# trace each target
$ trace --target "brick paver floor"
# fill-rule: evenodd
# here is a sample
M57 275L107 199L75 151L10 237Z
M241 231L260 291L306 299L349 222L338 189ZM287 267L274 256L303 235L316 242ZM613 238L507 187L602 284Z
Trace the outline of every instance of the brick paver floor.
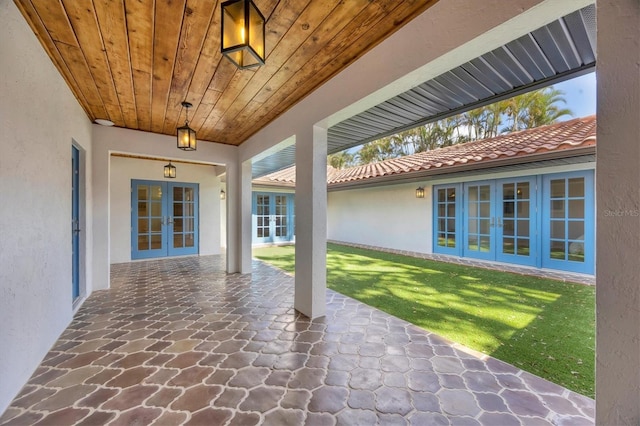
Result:
M73 424L162 425L192 424L197 425L406 425L593 425L594 401L497 360L468 351L440 337L333 291L327 291L327 317L311 321L293 310L293 278L257 261L252 275L224 274L224 257L204 256L121 264L112 266L112 289L93 293L1 418L0 424L69 425Z

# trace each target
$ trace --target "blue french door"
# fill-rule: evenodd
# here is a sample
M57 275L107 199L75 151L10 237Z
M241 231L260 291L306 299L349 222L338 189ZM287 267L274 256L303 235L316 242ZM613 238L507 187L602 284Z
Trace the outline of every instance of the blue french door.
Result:
M537 240L535 233L537 223L535 218L536 196L536 182L534 178L517 178L519 179L501 180L496 182L497 189L496 222L496 237L497 241L496 252L496 260L505 262L523 264L532 266L536 264Z
M464 246L464 255L480 259L495 260L495 225L496 221L495 206L494 183L489 181L481 182L466 183L464 186L464 192L466 197L465 208Z
M258 243L266 243L291 241L293 237L293 209L294 203L292 194L279 194L255 193L253 200L253 206L254 228L253 242Z
M479 259L492 260L529 265L536 265L536 241L535 236L536 222L534 218L536 201L535 194L535 179L530 177L464 183L464 190L465 199L464 208L463 255Z
M71 216L72 224L72 300L76 300L80 295L79 272L80 257L79 250L79 232L80 234L79 222L79 151L76 147L72 146L72 218Z
M451 184L434 187L434 203L435 207L434 222L434 252L439 253L460 256L462 253L459 235L462 228L461 224L462 218L462 207L461 205L463 198L461 194L461 184Z
M132 259L138 259L197 254L199 240L198 217L198 184L184 183L172 183L157 181L132 180L132 255Z
M543 255L542 267L544 267L590 274L594 273L595 254L594 243L595 239L594 208L593 171L588 171L557 175L546 175L543 180L544 208L542 233Z

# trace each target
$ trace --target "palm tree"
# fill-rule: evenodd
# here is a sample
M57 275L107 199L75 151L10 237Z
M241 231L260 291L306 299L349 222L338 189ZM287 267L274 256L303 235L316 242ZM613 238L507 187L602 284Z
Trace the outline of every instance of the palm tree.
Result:
M501 133L521 130L556 123L561 117L574 115L570 110L559 105L567 103L561 91L550 86L457 115L433 122L378 140L364 144L356 156L358 164L366 164L387 159L480 139L492 138ZM353 157L345 164L350 165L355 161Z
M354 155L345 150L328 156L328 164L336 169L341 169L349 167L353 165L355 160Z
M555 123L561 117L572 114L571 110L559 107L558 103L566 103L562 91L553 88L553 85L545 88L526 93L504 101L504 113L510 122L508 126L504 127L502 131L507 132L516 131Z

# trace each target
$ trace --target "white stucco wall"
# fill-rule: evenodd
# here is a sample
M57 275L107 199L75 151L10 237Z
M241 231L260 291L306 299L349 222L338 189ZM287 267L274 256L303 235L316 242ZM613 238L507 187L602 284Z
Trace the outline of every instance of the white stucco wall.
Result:
M228 176L237 169L237 147L215 143L200 142L196 151L187 152L177 149L175 136L162 135L113 127L106 127L93 124L92 128L93 144L92 155L93 177L93 208L95 213L93 219L93 286L97 289L105 289L109 287L110 274L109 265L116 262L110 258L113 252L111 245L118 244L130 244L121 236L115 237L110 229L114 222L110 217L112 212L110 207L112 192L110 188L113 180L119 178L112 162L112 153L120 153L154 157L198 163L211 168L211 177L219 183L212 165L224 165ZM227 204L234 202L235 192L227 190ZM187 176L179 171L183 163L176 163L178 176L177 180L181 180ZM227 233L234 237L237 230L231 221L231 225L227 228ZM220 242L211 241L212 246L206 250L214 252L220 246ZM125 219L119 219L118 224L130 222L130 216ZM155 170L153 179L164 179ZM124 249L120 245L119 256L125 251L130 252L130 248ZM210 232L219 232L219 223L215 222L216 231ZM214 196L219 200L219 185L218 194ZM201 223L205 219L201 216ZM128 208L126 215L130 214Z
M528 176L584 170L594 170L595 163L578 164L536 168L525 170L503 172L489 171L472 175L453 177L444 175L410 183L394 184L330 191L328 195L328 240L423 253L432 253L433 227L433 185L466 182L487 179L498 179L523 176ZM415 189L420 186L426 190L424 199L415 198Z
M0 213L0 349L0 414L4 411L72 318L71 227L71 148L73 140L82 150L81 160L91 157L91 123L12 1L1 1L0 7ZM86 173L83 187L85 200L91 200L91 173ZM82 287L87 285L86 275L90 275L90 258L83 254L87 267L83 268ZM91 230L84 226L82 247L91 246ZM89 202L83 212L83 221L91 220L91 207ZM86 172L90 167L90 160L83 163ZM81 288L82 293L90 292L91 288Z
M163 166L168 162L111 156L110 217L111 263L129 262L131 258L131 179L138 179L174 182L199 183L199 255L220 254L221 241L220 228L220 179L216 176L214 166L179 163L175 163L177 174L176 179L164 179L163 174Z
M598 0L597 15L598 24L597 105L598 126L597 131L598 145L597 158L598 166L596 179L598 242L596 301L596 425L640 425L640 261L640 172L638 166L640 162L640 47L640 3L636 0Z
M432 213L430 188L425 187L425 199L416 198L415 193L418 184L411 183L377 187L328 192L328 239L345 242L424 253L431 253L431 231Z

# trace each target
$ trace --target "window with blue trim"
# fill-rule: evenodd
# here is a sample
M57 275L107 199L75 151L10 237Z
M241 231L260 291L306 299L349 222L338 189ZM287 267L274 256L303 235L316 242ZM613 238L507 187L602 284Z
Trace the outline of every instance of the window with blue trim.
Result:
M452 184L454 185L438 186L434 187L434 198L435 210L434 221L435 237L434 252L446 254L458 254L460 247L458 232L460 219L459 195L460 189L460 184Z
M544 176L544 182L543 245L543 267L593 274L594 270L594 231L593 172L577 172L569 174Z
M253 243L262 243L285 242L292 241L294 237L294 194L262 193L253 193Z
M593 170L544 175L519 177L434 186L433 211L433 252L437 253L505 262L590 274L594 274L595 254L594 244L595 234Z

